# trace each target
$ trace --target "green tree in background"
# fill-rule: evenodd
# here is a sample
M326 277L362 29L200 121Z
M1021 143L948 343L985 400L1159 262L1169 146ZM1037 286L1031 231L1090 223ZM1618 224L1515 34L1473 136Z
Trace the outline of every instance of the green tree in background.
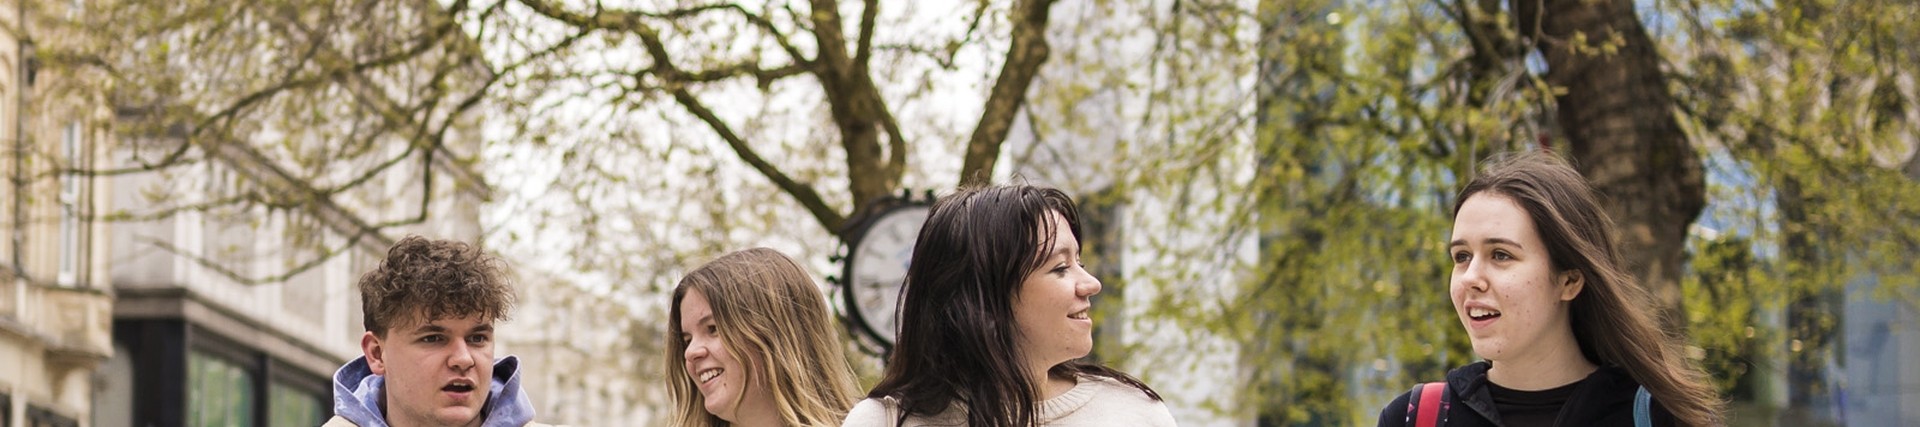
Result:
M600 3L537 0L158 2L94 2L65 29L98 36L40 40L44 72L96 72L110 80L122 134L139 137L133 169L158 171L236 156L269 158L283 170L252 170L212 198L102 219L139 220L194 210L298 209L324 218L397 162L453 162L510 188L504 207L495 236L506 248L555 258L647 302L696 260L747 244L772 244L824 261L845 225L869 202L905 189L941 188L992 177L998 161L1022 162L1053 149L1103 182L1082 200L1122 214L1128 264L1107 282L1115 294L1159 296L1132 311L1140 340L1101 343L1100 358L1149 373L1202 370L1215 363L1193 348L1230 353L1239 383L1208 386L1238 391L1200 405L1265 425L1364 425L1390 397L1474 359L1447 298L1448 263L1442 251L1455 189L1491 152L1546 148L1568 154L1605 195L1637 276L1668 303L1668 319L1747 420L1819 421L1795 410L1835 399L1835 367L1845 364L1843 305L1849 283L1870 283L1873 296L1920 311L1920 274L1908 255L1920 247L1920 6L1910 2L1680 0L1148 0L892 2ZM416 216L331 226L350 234L432 220L424 206ZM1080 165L1080 141L1111 140L1112 164ZM445 159L446 145L483 140L478 158ZM411 20L361 20L372 13ZM1021 137L1025 151L1001 150ZM316 258L343 250L315 246Z
M1635 9L1632 2L1325 2L1262 2L1252 11L1214 2L1180 2L1154 30L1168 46L1153 57L1169 64L1149 99L1167 114L1134 142L1132 188L1182 200L1160 213L1175 233L1223 234L1217 241L1258 240L1257 258L1225 261L1243 274L1233 289L1216 298L1171 298L1146 309L1150 317L1190 325L1239 343L1249 391L1217 406L1247 412L1268 424L1345 424L1369 419L1390 396L1472 359L1446 301L1444 258L1438 254L1453 190L1483 156L1501 150L1551 148L1569 154L1604 194L1623 233L1637 275L1670 304L1669 325L1689 333L1690 353L1702 359L1748 420L1771 420L1784 405L1819 404L1837 374L1841 294L1846 283L1871 279L1875 295L1916 308L1915 268L1901 256L1911 251L1915 236L1916 118L1910 6L1729 2L1658 2ZM1257 47L1256 109L1179 116L1184 90L1206 86L1208 54ZM1177 267L1216 268L1219 264L1185 262L1134 271L1128 283L1178 295L1201 278ZM1177 26L1181 20L1259 25L1255 43L1222 46L1203 41L1237 37L1237 26ZM1233 244L1189 248L1164 243L1152 249L1185 260L1220 258L1185 252L1235 253ZM1714 205L1710 233L1699 233L1696 215ZM1210 214L1228 218L1224 222L1196 223ZM1232 123L1222 130L1193 123ZM1543 17L1516 20L1516 10Z
M1696 262L1697 283L1689 287L1690 302L1705 312L1692 317L1709 366L1719 371L1731 398L1754 406L1754 416L1804 424L1817 422L1804 408L1834 401L1843 373L1832 371L1849 353L1841 337L1847 286L1866 280L1872 296L1899 304L1907 310L1920 310L1920 278L1909 256L1920 240L1919 220L1920 110L1916 110L1916 19L1920 7L1910 3L1870 4L1846 2L1790 1L1765 4L1720 1L1677 4L1663 11L1673 24L1666 41L1682 107L1696 143L1725 158L1726 173L1751 182L1715 188L1715 199L1728 200L1724 223L1747 231L1700 237L1695 245L1714 262ZM1885 392L1861 389L1853 395Z

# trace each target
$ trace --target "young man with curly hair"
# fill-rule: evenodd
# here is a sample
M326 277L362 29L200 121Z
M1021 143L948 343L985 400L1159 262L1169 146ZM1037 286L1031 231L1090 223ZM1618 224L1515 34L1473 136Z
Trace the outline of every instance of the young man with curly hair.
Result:
M334 417L324 427L502 426L517 427L531 425L534 412L530 398L521 390L516 356L494 359L494 322L506 320L515 300L507 265L498 258L463 242L408 236L394 245L377 268L363 275L357 284L362 296L365 330L360 342L364 355L340 368L334 376Z

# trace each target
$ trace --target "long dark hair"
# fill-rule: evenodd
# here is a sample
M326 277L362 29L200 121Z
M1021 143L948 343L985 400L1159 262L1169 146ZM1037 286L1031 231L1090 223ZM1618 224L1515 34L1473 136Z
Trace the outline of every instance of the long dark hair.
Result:
M1468 198L1481 192L1508 196L1528 214L1546 248L1554 271L1578 270L1584 277L1585 286L1570 304L1570 322L1581 353L1596 364L1623 368L1684 425L1704 426L1719 424L1719 401L1700 368L1684 359L1681 350L1682 337L1662 331L1655 316L1656 301L1647 289L1623 269L1614 223L1601 207L1595 192L1582 176L1558 156L1544 152L1523 152L1497 157L1461 191L1454 205L1454 217Z
M937 200L918 237L903 289L898 338L882 379L867 396L871 398L893 397L905 415L935 416L957 403L964 408L968 425L978 427L1030 426L1036 423L1039 385L1046 378L1032 378L1023 365L1024 351L1016 345L1018 331L1013 311L1013 299L1027 274L1043 266L1043 248L1051 248L1056 231L1047 216L1050 211L1063 217L1076 238L1082 234L1077 210L1068 195L1055 189L1023 184L967 188ZM1140 381L1117 370L1075 360L1049 368L1049 375L1070 378L1083 375L1109 378L1128 385L1159 401L1160 396Z

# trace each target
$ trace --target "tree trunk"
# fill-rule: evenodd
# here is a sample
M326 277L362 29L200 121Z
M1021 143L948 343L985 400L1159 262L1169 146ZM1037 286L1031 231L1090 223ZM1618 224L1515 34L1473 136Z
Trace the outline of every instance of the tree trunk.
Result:
M1800 179L1786 176L1777 188L1777 205L1783 223L1781 232L1784 236L1781 249L1786 263L1798 268L1787 268L1788 296L1785 337L1788 343L1787 378L1790 415L1819 419L1805 411L1826 406L1833 396L1830 362L1840 355L1835 352L1837 342L1843 338L1841 329L1846 275L1833 274L1816 243L1822 232L1813 225L1809 209L1817 201L1810 200Z
M858 45L850 52L839 10L839 1L816 0L811 3L814 33L819 50L816 75L827 98L830 115L838 129L846 156L849 188L856 210L886 195L898 186L904 170L903 136L888 130L892 119L867 66L872 17L878 2L867 2L863 12ZM882 147L887 143L892 143L893 152L900 155L889 157ZM837 235L840 231L837 224L824 224Z
M1703 165L1675 118L1675 104L1659 66L1660 58L1651 39L1633 9L1632 0L1513 0L1512 6L1523 36L1531 37L1548 64L1547 81L1566 92L1556 95L1557 119L1566 136L1577 168L1597 187L1621 233L1626 265L1663 303L1666 327L1685 327L1679 284L1685 258L1684 243L1690 226L1705 205Z
M983 109L982 115L968 141L964 155L960 181L964 185L984 184L989 183L1002 146L1020 109L1027 99L1026 92L1051 53L1045 32L1054 0L1023 0L1016 2L1010 14L1013 22L1008 50L1002 67Z

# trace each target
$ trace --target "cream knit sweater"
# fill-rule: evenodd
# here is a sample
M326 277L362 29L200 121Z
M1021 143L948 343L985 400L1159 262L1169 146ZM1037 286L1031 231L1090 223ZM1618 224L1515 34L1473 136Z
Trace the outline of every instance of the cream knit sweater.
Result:
M1172 427L1177 426L1163 402L1154 400L1139 390L1114 380L1102 377L1080 376L1077 385L1065 393L1042 402L1037 417L1039 425L1058 427L1095 427L1122 426ZM893 423L898 417L898 408L891 399L870 399L859 402L847 415L843 427L896 427ZM901 427L920 427L965 426L964 412L956 406L936 416L931 417L909 416Z

